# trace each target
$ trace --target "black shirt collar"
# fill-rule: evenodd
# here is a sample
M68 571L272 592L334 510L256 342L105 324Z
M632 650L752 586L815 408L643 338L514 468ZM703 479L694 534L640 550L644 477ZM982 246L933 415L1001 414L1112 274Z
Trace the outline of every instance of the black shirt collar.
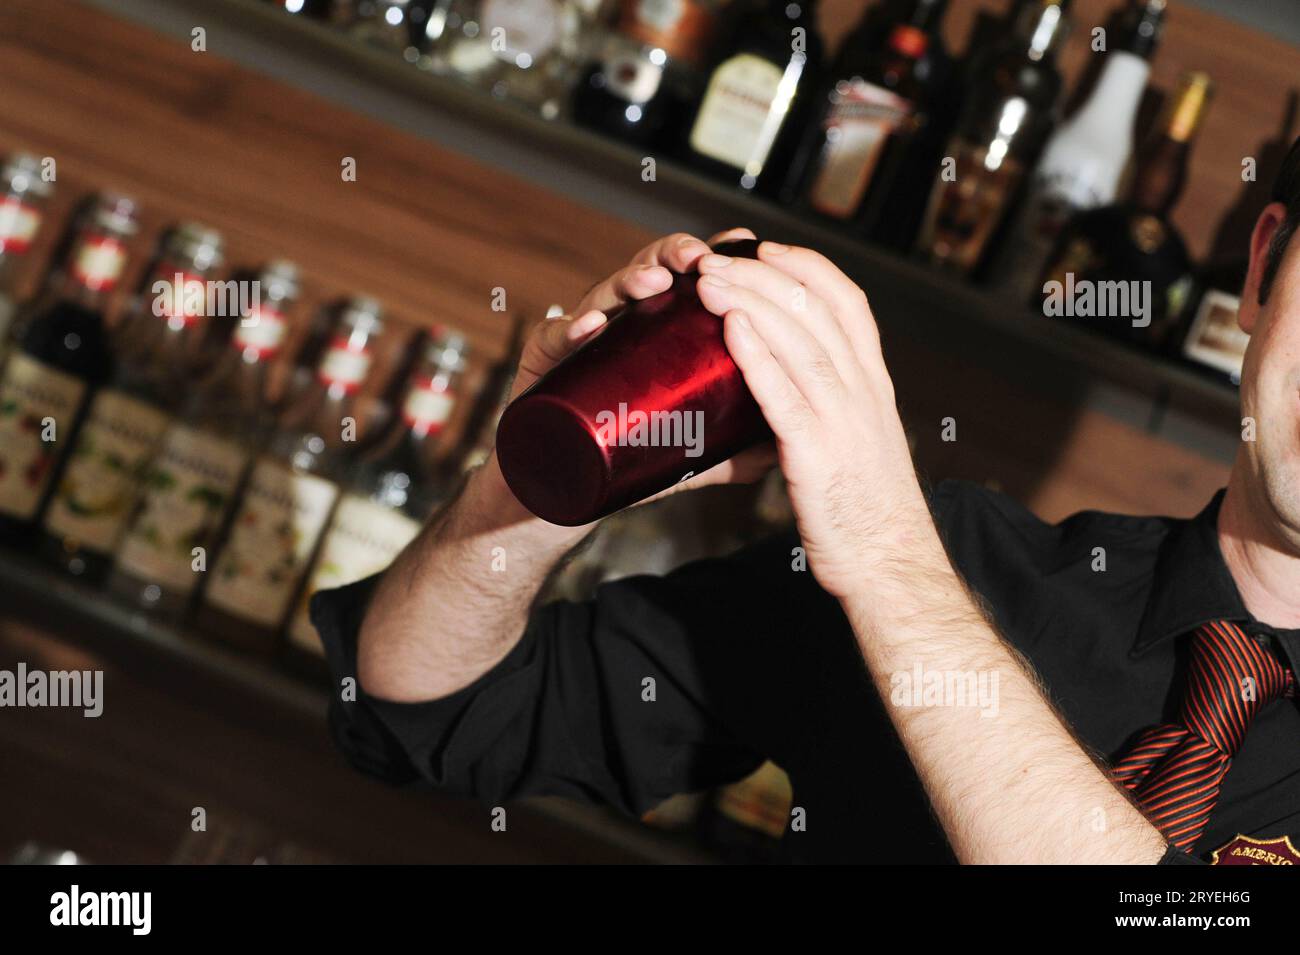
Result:
M1225 491L1221 489L1195 518L1175 522L1157 553L1150 593L1130 654L1136 656L1169 639L1183 635L1212 620L1227 620L1241 623L1248 632L1274 639L1287 657L1294 671L1300 664L1300 630L1278 630L1255 620L1247 609L1223 557L1218 538L1218 517Z

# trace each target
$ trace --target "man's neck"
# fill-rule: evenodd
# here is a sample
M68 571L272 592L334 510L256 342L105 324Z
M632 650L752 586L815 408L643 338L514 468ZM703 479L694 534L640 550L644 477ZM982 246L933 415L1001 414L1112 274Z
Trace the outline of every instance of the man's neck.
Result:
M1225 562L1248 610L1257 620L1280 629L1300 629L1300 552L1279 530L1280 525L1258 483L1241 478L1241 461L1234 469L1218 517L1218 539Z

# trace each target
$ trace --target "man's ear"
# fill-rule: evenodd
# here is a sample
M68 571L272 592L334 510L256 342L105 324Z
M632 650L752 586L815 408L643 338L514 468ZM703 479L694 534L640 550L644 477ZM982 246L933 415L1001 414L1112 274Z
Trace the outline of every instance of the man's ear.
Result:
M1238 314L1237 321L1242 330L1248 334L1252 334L1262 307L1259 298L1259 291L1268 262L1270 249L1275 233L1286 217L1287 207L1278 201L1267 206L1259 216L1252 234L1250 252L1250 264Z

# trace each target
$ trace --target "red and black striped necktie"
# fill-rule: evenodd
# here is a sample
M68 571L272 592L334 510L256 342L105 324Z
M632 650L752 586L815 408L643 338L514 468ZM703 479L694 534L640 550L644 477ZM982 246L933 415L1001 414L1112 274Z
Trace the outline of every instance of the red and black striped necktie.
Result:
M1158 726L1143 732L1131 751L1117 762L1112 775L1132 792L1148 818L1171 843L1184 850L1193 846L1204 830L1219 795L1221 783L1243 741L1251 720L1265 705L1294 691L1294 675L1260 644L1231 622L1215 621L1198 628L1193 640L1179 723Z

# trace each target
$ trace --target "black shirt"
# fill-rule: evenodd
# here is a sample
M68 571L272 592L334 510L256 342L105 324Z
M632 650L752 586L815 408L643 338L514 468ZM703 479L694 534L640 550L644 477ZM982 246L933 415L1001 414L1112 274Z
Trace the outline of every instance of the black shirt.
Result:
M954 858L872 683L842 608L796 560L797 537L793 529L724 558L695 561L665 576L636 576L601 585L588 603L554 602L535 610L520 641L502 662L470 686L437 702L397 704L367 697L332 704L331 727L338 744L359 769L397 783L418 780L493 804L531 794L554 794L606 803L639 815L668 796L742 778L768 757L787 771L807 829L786 833L782 849L790 861L945 862ZM987 604L1005 638L1031 661L1067 722L1092 751L1111 761L1145 728L1177 719L1189 638L1196 626L1214 619L1231 619L1271 646L1294 672L1300 659L1300 631L1275 631L1250 617L1221 555L1215 526L1222 492L1193 520L1083 512L1051 526L1008 498L967 482L940 483L929 500L954 565ZM1164 862L1203 860L1241 834L1267 840L1287 835L1300 848L1300 707L1288 697L1260 711L1228 773L1207 829L1189 856L1170 850ZM336 680L355 675L355 638L376 578L315 597L312 610ZM654 678L655 700L642 699L645 678Z

